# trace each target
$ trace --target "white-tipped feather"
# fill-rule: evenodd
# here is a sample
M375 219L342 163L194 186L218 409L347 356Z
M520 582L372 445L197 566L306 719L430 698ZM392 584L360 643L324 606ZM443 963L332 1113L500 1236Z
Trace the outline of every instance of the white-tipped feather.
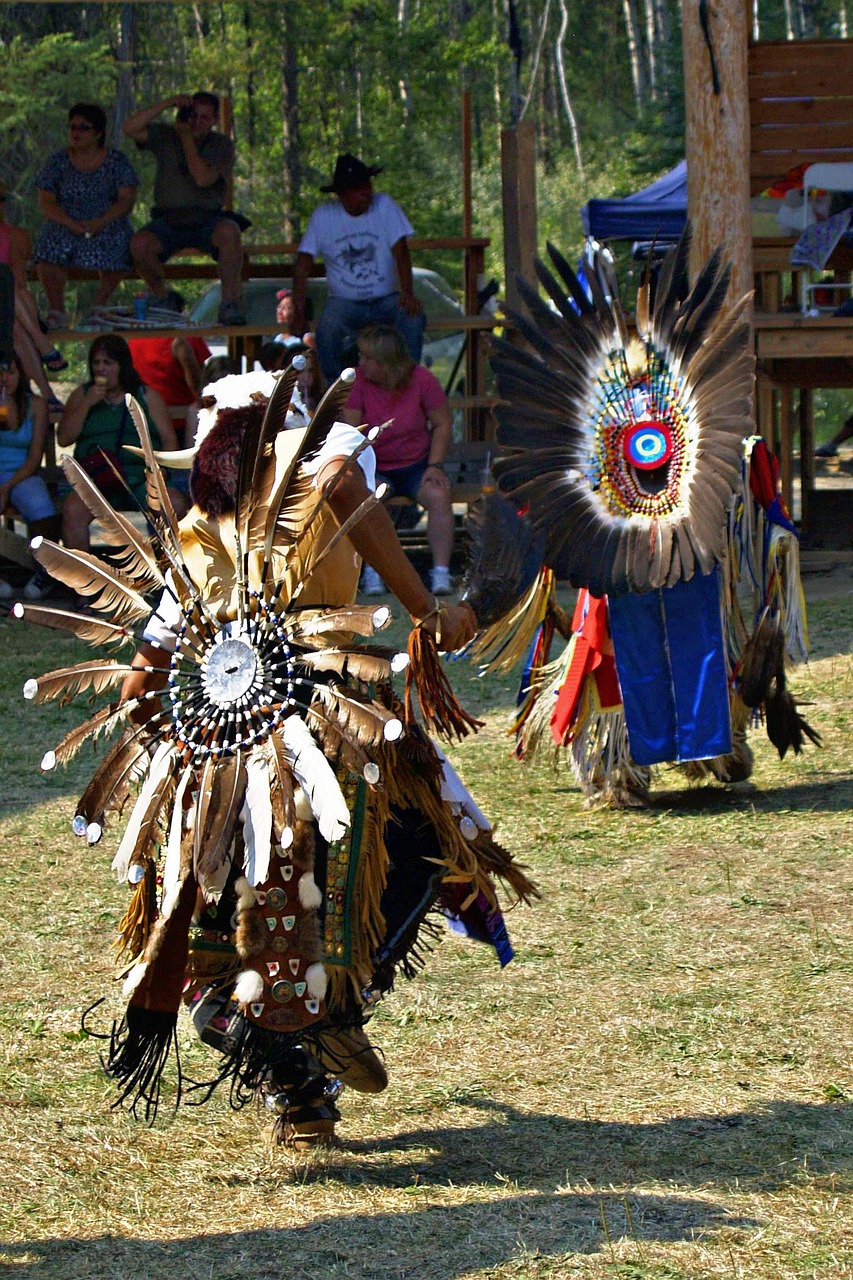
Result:
M176 883L170 887L168 891L164 890L162 898L160 920L165 921L172 915L180 899L182 884Z
M322 894L317 885L311 872L305 872L300 878L298 884L298 890L300 902L305 909L318 909L322 903L323 899Z
M259 973L250 969L242 972L239 976L235 985L234 994L239 1004L247 1006L259 1000L263 993L263 981Z
M266 755L256 748L250 754L247 764L247 784L241 815L245 847L244 864L246 878L251 885L255 886L264 882L268 878L271 850L271 839L273 816L270 795L270 778Z
M123 984L122 991L124 997L128 999L132 996L144 978L148 968L148 963L143 961L134 965L128 974Z
M305 976L308 996L315 999L321 999L325 996L327 987L327 976L324 966L320 963L314 963L307 968Z
M123 883L127 878L130 861L149 803L162 779L171 769L175 754L175 747L169 742L162 742L158 748L149 766L148 771L119 846L112 863L112 868L116 871L118 882Z
M314 740L305 723L297 716L291 716L283 723L281 735L293 773L306 795L323 837L331 842L340 838L350 823L349 811L334 772Z
M193 775L192 769L186 769L177 785L170 821L163 872L163 899L165 900L179 884L181 864L181 848L184 829L184 813L183 800L186 789Z

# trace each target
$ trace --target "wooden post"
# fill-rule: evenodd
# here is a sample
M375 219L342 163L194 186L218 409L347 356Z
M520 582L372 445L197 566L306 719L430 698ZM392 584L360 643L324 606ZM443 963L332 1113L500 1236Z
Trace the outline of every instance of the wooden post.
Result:
M686 153L688 185L688 213L695 230L691 263L693 276L718 244L723 244L734 267L730 297L738 299L753 288L750 207L750 125L747 56L749 34L748 13L744 0L684 0L682 26L685 93Z
M537 250L535 148L534 127L532 121L523 121L514 127L502 130L501 141L503 216L504 236L505 296L510 306L520 309L521 301L516 285L516 275L520 274L534 281L533 263Z

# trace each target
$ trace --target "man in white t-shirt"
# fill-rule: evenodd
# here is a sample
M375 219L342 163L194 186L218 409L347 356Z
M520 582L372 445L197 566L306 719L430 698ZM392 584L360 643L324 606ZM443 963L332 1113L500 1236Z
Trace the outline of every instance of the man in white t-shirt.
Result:
M305 287L315 257L324 258L329 296L317 324L318 355L323 374L330 382L343 370L345 352L354 345L356 333L368 324L389 323L400 329L415 362L420 361L425 321L420 302L414 297L408 239L414 229L396 202L384 192L374 193L372 179L380 170L347 153L337 157L333 180L321 190L335 193L338 199L320 205L312 214L296 256L293 279L294 332L304 331Z

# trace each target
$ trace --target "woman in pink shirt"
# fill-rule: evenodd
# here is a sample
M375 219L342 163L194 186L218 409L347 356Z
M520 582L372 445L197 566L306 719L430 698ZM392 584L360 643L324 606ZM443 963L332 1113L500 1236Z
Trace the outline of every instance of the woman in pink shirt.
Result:
M377 478L390 483L394 495L412 498L427 510L428 538L432 556L431 589L435 595L449 595L453 588L448 570L453 538L453 518L450 483L443 466L451 438L452 420L447 398L441 384L429 370L413 361L402 334L390 325L378 325L365 327L358 335L359 363L355 381L341 418L352 425L385 426L373 445L377 461ZM365 571L364 593L378 594L385 590L380 578Z

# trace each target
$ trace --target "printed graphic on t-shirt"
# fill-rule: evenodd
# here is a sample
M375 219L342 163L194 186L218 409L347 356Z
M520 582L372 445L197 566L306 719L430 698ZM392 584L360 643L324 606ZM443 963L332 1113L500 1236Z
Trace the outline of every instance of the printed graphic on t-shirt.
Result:
M371 242L360 245L350 242L341 249L339 259L342 267L352 278L354 283L363 284L369 282L376 282L379 277L376 244Z

